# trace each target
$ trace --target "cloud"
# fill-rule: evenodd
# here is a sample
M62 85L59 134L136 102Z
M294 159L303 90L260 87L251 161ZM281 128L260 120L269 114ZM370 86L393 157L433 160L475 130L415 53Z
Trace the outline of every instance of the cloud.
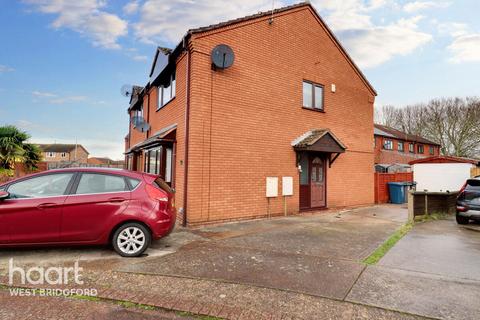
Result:
M467 34L461 35L455 38L452 43L448 47L448 49L452 54L450 61L454 63L473 62L480 62L480 33L474 34Z
M452 37L456 37L468 34L469 30L468 25L464 23L452 22L448 22L444 23L438 24L438 31L443 34L448 34L452 36Z
M32 93L33 96L38 97L57 97L57 95L53 93L48 92L34 91Z
M132 60L139 61L148 61L148 57L144 55L136 55L132 57L134 59Z
M120 37L127 35L128 27L127 21L123 20L116 15L101 10L106 6L106 1L96 0L77 0L73 1L53 0L26 0L27 3L31 5L38 11L43 13L56 15L56 19L52 22L52 27L56 29L65 28L73 30L90 39L94 46L97 46L110 49L117 49L121 47L117 42Z
M312 4L318 9L328 24L345 45L354 59L360 66L365 68L377 66L397 56L410 54L423 45L431 41L432 36L419 30L418 23L422 17L405 18L387 23L376 24L372 20L372 15L375 10L383 9L388 6L398 8L396 2L389 0L313 0ZM156 44L163 43L176 44L189 28L200 27L258 12L271 9L271 2L259 0L231 0L227 6L223 0L204 1L196 0L147 0L139 7L140 17L138 22L133 25L135 36L143 42ZM276 3L277 7L287 4L285 0Z
M16 70L15 69L11 67L4 65L0 65L0 73L12 72Z
M60 95L55 93L38 91L32 91L32 96L39 99L43 99L52 104L65 104L69 103L85 101L87 100L87 96L77 95Z
M133 27L137 38L146 43L157 43L164 42L177 44L187 30L191 28L200 27L243 16L256 13L260 11L271 9L271 1L247 0L231 0L227 3L223 0L212 0L208 1L198 0L148 0L140 7L140 20ZM286 4L282 1L276 1L276 6L280 6Z
M413 1L415 2L410 2L404 5L403 10L408 13L411 13L423 10L434 8L446 8L450 6L451 4L450 2L436 1Z
M139 2L136 0L128 3L123 7L123 11L124 13L129 15L134 14L137 12L138 12L139 6Z
M47 126L36 123L31 122L31 121L21 119L16 121L16 126L30 134L31 131L39 132L44 133L48 133L56 131L55 126L51 127L52 126Z
M361 30L355 30L344 33L344 42L350 53L359 65L366 68L374 67L382 64L399 55L404 56L413 53L416 49L432 40L432 35L421 32L417 30L417 24L421 17L414 17L409 19L402 19L389 25L372 27Z
M63 96L65 97L60 97L49 100L50 103L55 104L66 104L75 102L79 102L87 100L87 97L85 96Z
M375 67L384 63L390 60L396 56L404 56L410 54L423 45L431 41L432 37L431 35L418 30L418 24L422 17L420 16L400 19L387 24L378 25L373 23L371 18L372 12L388 5L396 6L394 2L381 0L366 1L358 0L348 0L344 1L328 0L322 1L318 0L313 2L325 16L325 20L337 35L348 51L354 60L360 67L367 68Z

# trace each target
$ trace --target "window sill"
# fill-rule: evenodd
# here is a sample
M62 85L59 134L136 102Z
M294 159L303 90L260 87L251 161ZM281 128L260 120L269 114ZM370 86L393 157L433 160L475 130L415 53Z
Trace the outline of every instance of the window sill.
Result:
M173 102L176 98L176 96L172 98L172 99L162 106L157 108L156 111L157 112L163 108L167 106L172 103L172 100Z
M321 113L325 113L324 109L318 109L306 107L302 106L304 107L301 108L307 110Z

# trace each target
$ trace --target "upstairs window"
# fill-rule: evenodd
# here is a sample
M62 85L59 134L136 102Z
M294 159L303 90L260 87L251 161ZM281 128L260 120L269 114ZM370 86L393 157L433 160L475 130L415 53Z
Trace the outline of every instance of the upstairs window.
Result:
M323 104L324 100L324 89L323 85L312 83L313 82L303 81L303 107L305 108L317 110L322 110L323 112L324 106Z
M159 85L158 90L158 106L157 110L161 108L175 98L176 94L176 77L175 72L171 74L167 77L167 78L163 83Z
M424 152L424 146L422 145L418 145L417 147L417 151L419 154L423 154Z
M410 153L414 153L414 145L415 144L411 143L409 145L409 151Z
M56 156L55 152L48 152L47 155L47 157L52 158Z
M404 152L404 142L398 142L398 151L400 152Z
M62 158L65 158L66 157L66 153L64 152L62 152L61 155Z
M429 153L430 155L434 155L434 148L435 147L431 146L429 148Z
M384 140L384 142L383 146L385 150L393 150L393 141L391 140Z
M141 106L139 110L135 110L133 113L133 116L136 117L142 117L143 119L143 106ZM136 123L134 121L133 125L134 129L136 127Z

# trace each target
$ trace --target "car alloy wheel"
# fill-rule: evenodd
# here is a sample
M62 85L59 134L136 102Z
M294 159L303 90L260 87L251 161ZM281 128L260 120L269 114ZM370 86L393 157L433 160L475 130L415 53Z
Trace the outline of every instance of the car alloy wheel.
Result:
M150 244L151 238L149 231L145 227L140 224L136 223L128 223L117 230L113 238L113 245L115 249L121 256L128 257L134 257L139 256L147 249Z

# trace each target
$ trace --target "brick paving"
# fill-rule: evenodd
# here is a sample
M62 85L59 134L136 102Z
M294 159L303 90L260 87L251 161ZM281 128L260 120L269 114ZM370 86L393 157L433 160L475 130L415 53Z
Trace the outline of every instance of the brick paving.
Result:
M42 319L51 320L73 319L80 320L84 319L93 320L151 320L155 319L164 320L178 320L195 319L194 317L182 316L173 312L161 310L145 310L137 308L126 308L112 303L82 300L58 297L11 297L9 290L0 290L0 319L4 320L15 319Z

